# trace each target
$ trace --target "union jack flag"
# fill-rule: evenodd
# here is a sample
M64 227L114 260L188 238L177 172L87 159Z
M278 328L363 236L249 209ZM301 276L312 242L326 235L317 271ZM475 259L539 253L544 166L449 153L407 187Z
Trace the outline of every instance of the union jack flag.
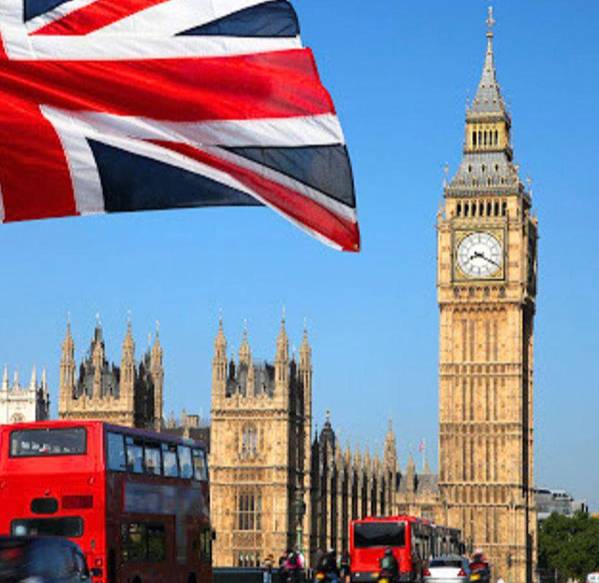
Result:
M315 236L340 249L358 251L359 240L352 175L344 138L331 98L320 82L311 50L302 47L296 14L287 0L0 0L0 221L5 222L76 215L157 209L231 205L266 205Z

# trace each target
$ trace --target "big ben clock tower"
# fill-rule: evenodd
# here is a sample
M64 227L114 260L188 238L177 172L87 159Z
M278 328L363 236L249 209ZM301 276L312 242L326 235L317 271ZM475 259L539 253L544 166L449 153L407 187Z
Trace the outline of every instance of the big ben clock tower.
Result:
M504 102L496 78L493 49L493 13L489 9L486 56L481 80L475 97L467 111L463 159L457 172L444 189L444 206L438 218L438 298L440 309L440 487L442 520L461 529L465 538L483 550L493 565L494 576L518 583L532 582L536 558L536 516L533 491L533 321L535 313L537 222L531 211L531 196L521 181L513 157L511 142L511 119Z

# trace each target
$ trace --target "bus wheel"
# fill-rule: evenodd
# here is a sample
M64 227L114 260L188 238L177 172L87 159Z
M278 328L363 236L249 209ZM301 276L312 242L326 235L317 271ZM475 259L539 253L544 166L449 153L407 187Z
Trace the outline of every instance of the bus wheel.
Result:
M141 583L141 579L137 576L133 579L133 583Z
M187 583L196 583L196 576L194 573L190 573L188 576Z

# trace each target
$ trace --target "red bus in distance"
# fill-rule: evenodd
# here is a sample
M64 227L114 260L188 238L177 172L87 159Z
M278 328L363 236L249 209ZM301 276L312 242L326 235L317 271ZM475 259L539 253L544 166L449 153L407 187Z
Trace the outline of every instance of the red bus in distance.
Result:
M51 535L64 536L79 544L84 552L95 583L198 583L212 580L211 557L212 533L209 517L209 494L206 449L201 443L168 435L112 425L97 421L80 420L27 423L0 426L0 535Z
M400 581L408 583L419 583L426 574L428 560L432 556L455 554L461 555L464 551L459 530L436 525L427 520L412 516L400 515L387 517L370 517L350 522L349 543L351 578L352 583L372 582L377 580L380 569L380 560L383 556L386 548L390 547L399 565Z

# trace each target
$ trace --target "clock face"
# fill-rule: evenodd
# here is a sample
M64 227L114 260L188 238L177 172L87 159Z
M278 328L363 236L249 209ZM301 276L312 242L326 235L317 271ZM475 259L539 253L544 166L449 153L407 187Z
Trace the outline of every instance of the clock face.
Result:
M457 258L458 264L464 274L470 277L483 279L495 276L501 270L503 259L502 246L498 239L490 233L484 232L476 232L468 235L460 242L457 251Z

